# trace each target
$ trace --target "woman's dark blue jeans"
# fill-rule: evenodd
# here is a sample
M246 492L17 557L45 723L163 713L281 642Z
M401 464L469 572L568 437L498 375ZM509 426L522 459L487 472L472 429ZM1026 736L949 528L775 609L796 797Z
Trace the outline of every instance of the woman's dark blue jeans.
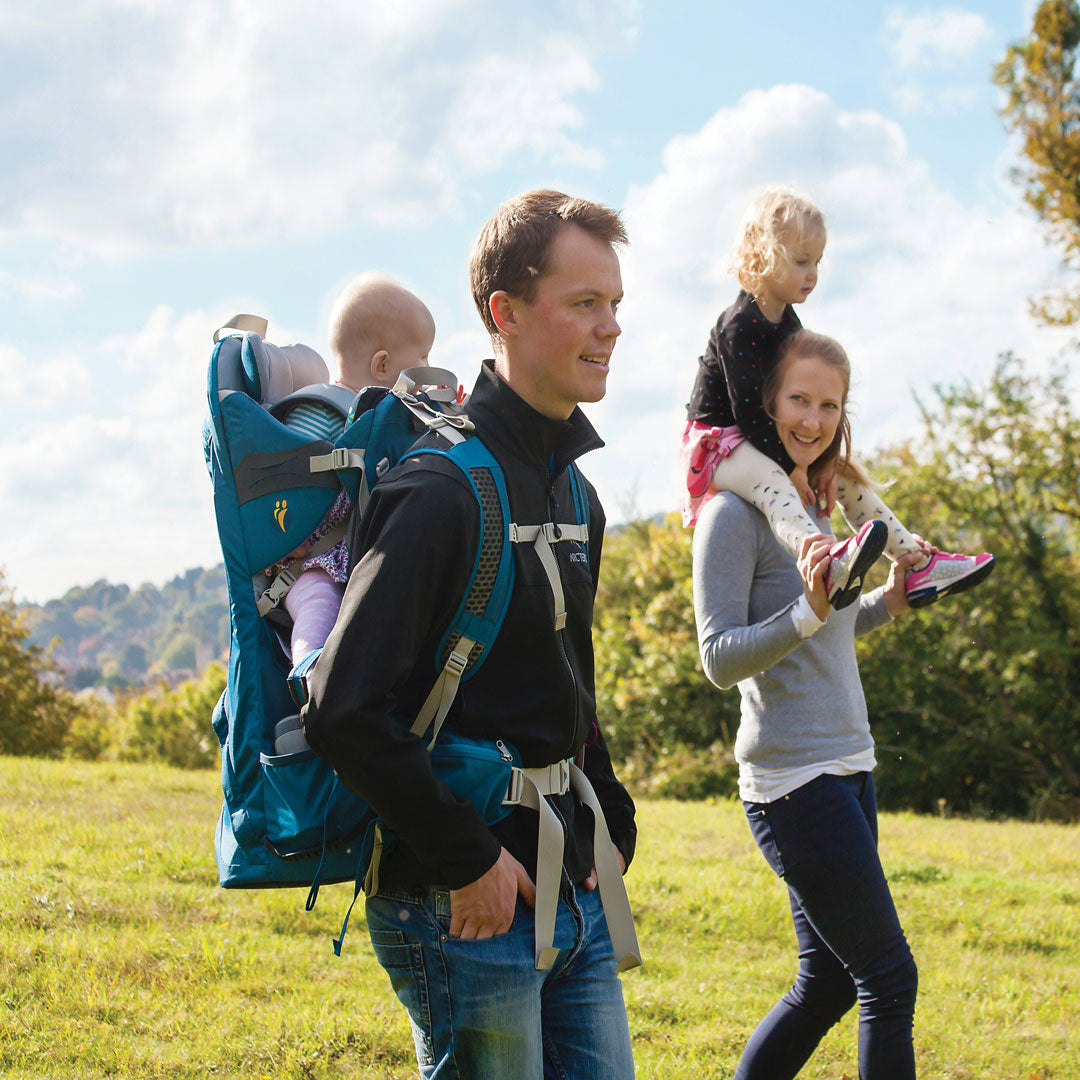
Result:
M823 774L774 803L743 803L755 840L772 869L786 881L799 948L799 969L795 983L754 1030L742 1057L734 1080L790 1080L796 1076L827 1030L859 1001L859 1075L862 1080L913 1080L915 1072L912 1032L918 973L893 903L877 851L876 804L872 776L865 772L844 776Z

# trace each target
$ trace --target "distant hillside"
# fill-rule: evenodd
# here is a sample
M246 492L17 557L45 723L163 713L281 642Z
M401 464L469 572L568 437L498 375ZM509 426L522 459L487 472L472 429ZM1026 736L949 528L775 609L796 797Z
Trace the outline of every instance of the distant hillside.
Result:
M194 675L213 659L224 656L228 647L228 604L223 564L209 569L193 568L159 588L147 583L134 589L100 580L87 587L76 587L42 605L22 605L33 643L45 646L58 637L53 655L65 671L68 683L74 690L100 684L114 689L139 685L162 676L170 681Z

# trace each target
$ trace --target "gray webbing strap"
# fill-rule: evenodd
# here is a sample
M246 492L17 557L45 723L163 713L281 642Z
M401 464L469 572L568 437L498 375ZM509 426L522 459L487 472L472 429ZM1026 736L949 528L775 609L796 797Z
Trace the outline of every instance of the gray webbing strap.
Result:
M563 589L557 561L552 545L560 541L574 540L585 543L589 538L588 525L547 523L542 525L523 526L511 523L508 528L510 543L523 543L532 542L548 579L554 600L555 620L554 629L559 630L564 628L567 616Z
M365 466L365 449L351 448L336 448L329 454L311 456L309 466L311 473L326 472L346 468L356 468L363 471Z
M538 811L540 817L537 851L535 922L535 966L537 970L549 970L560 951L553 946L559 887L562 875L564 843L563 824L543 795L563 795L571 786L578 800L590 808L594 819L593 847L596 876L609 933L618 962L617 971L626 971L641 964L641 955L625 885L604 815L591 784L583 772L570 758L546 767L515 769L504 805L526 805Z
M342 522L323 536L307 553L288 562L278 573L269 587L260 593L256 585L256 603L259 616L263 618L279 605L298 577L304 562L333 548L344 538L347 530L347 522Z
M515 779L519 777L517 803L539 811L535 913L535 970L550 970L560 951L553 945L558 899L563 867L564 833L562 823L544 796L550 794L563 794L569 789L571 761L567 760L545 767L514 770Z
M420 738L434 718L434 729L428 746L429 750L433 747L449 709L455 697L471 652L476 643L471 639L461 636L457 643L419 712L410 730Z
M474 424L464 415L450 415L439 412L409 394L397 393L396 395L404 406L431 431L436 432L452 443L459 443L464 441L467 436L462 433L474 431Z
M596 874L609 933L618 963L616 971L623 972L641 965L641 954L623 876L617 860L604 815L591 784L581 769L571 761L570 768L571 784L578 799L592 810L594 821L593 849Z

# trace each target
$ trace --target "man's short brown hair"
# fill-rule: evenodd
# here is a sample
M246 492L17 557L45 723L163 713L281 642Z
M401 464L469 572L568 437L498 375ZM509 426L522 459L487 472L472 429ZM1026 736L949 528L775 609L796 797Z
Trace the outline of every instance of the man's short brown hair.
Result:
M488 305L491 295L500 290L531 304L539 281L547 271L551 246L559 230L566 225L576 225L595 237L612 244L628 243L625 228L618 212L600 204L547 189L534 189L504 202L480 232L470 257L470 278L474 302L492 338L499 334Z

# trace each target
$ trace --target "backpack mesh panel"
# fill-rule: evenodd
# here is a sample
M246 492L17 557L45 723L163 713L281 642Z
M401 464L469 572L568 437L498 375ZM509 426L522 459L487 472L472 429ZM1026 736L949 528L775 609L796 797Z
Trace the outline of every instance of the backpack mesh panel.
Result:
M481 466L470 469L469 474L479 494L483 513L483 527L477 571L464 605L466 612L481 618L486 609L495 581L502 551L504 526L496 484L489 469ZM440 666L444 665L460 639L460 633L454 632L448 638L441 657ZM478 642L471 650L466 670L474 664L483 650L483 645Z

